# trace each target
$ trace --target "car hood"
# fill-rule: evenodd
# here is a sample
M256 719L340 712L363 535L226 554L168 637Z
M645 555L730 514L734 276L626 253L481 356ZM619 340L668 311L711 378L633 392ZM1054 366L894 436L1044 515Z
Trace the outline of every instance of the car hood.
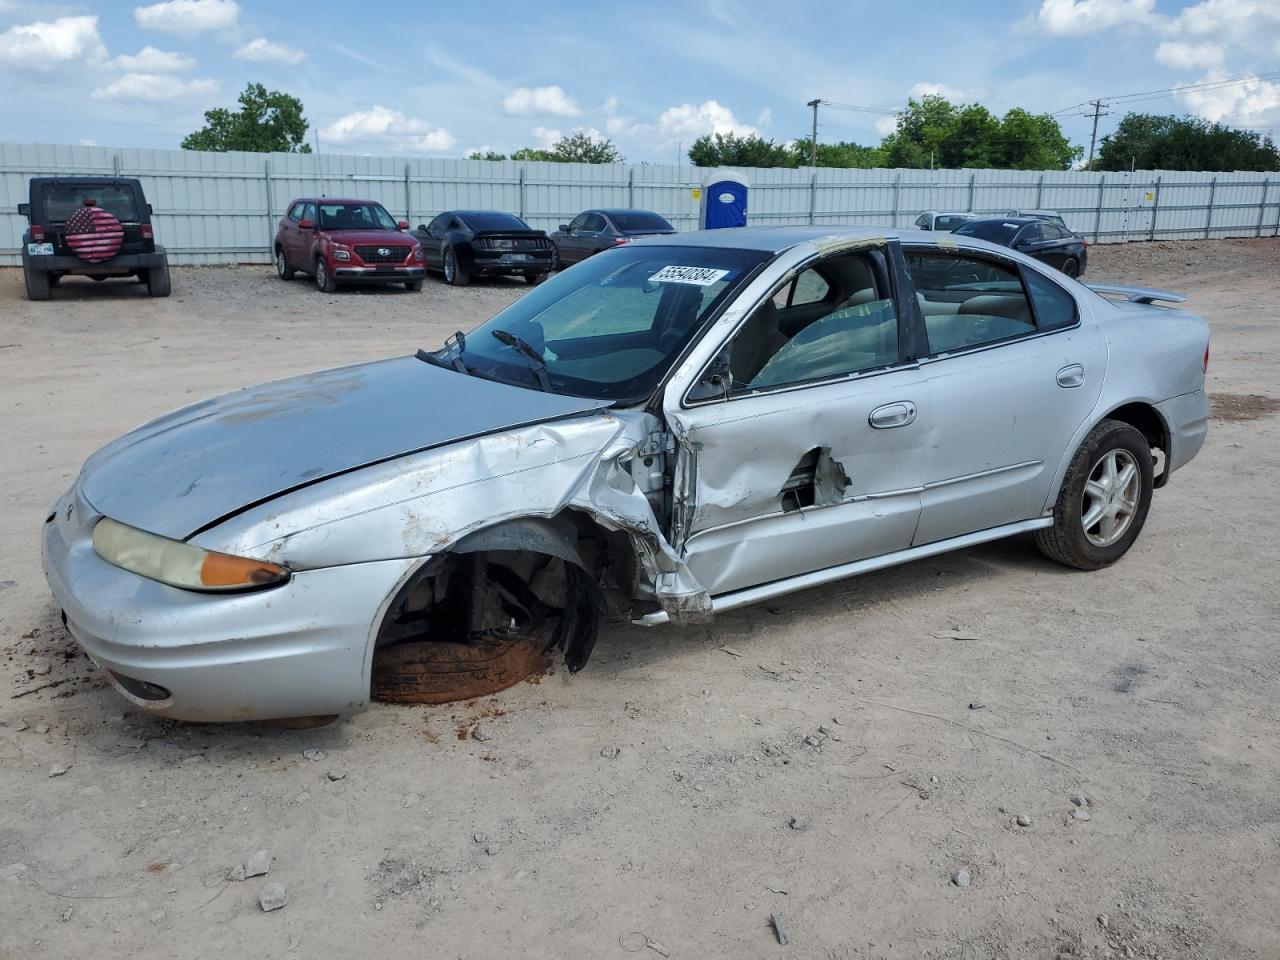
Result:
M408 356L329 370L251 387L181 409L149 422L98 451L85 464L78 481L81 494L102 514L164 536L183 540L219 520L284 493L354 469L472 437L585 413L608 406L607 401L556 395L467 376Z
M410 246L418 242L417 238L411 233L404 231L376 230L326 230L322 233L333 241L346 244L377 245L393 246L397 245Z

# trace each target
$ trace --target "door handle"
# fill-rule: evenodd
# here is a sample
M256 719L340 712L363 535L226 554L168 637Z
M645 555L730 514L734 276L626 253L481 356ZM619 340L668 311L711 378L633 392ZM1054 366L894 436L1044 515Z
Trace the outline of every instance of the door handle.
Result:
M888 404L876 408L869 414L868 421L871 427L877 429L887 429L905 426L915 421L917 411L915 403L907 401L901 401Z
M1059 386L1065 388L1073 388L1081 386L1085 380L1085 368L1079 363L1063 367L1056 373L1056 380Z

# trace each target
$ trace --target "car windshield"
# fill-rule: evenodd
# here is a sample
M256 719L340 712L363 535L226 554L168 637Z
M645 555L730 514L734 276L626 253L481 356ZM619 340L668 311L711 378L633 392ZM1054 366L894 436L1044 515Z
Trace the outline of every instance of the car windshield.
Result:
M458 214L472 229L485 231L496 230L526 230L530 229L527 224L515 216L507 213L488 211L465 211Z
M454 354L470 374L564 394L614 401L636 401L648 396L704 322L739 290L748 276L770 255L760 251L679 246L635 246L609 250L553 277L465 336L461 351ZM447 363L451 352L441 349L433 362Z
M113 215L122 222L138 222L138 213L133 191L129 186L120 184L80 184L55 183L45 186L45 216L47 221L60 222L66 221L77 210L84 206L86 200L93 200L97 206Z
M964 225L954 232L958 235L972 236L998 244L1006 245L1023 225L1019 223L998 220L975 221Z
M318 205L319 227L325 230L398 230L397 223L380 203L323 202Z
M609 214L617 228L625 232L650 231L675 231L670 223L657 214L647 211L617 211Z

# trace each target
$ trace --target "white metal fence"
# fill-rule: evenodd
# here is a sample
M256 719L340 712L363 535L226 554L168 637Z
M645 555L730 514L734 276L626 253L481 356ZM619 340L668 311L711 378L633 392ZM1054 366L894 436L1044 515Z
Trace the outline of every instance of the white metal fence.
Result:
M177 263L268 262L277 220L293 197L305 195L352 196L375 199L416 226L446 209L503 209L520 215L536 228L551 229L590 207L639 207L658 211L682 231L696 228L699 204L694 192L704 171L691 166L562 164L325 155L221 153L33 144L0 144L0 264L17 264L24 219L15 212L33 175L114 174L140 177L155 212L156 232ZM750 180L749 222L756 225L856 223L907 228L921 209L968 210L997 215L1018 208L1049 208L1061 211L1070 226L1095 242L1280 235L1280 174L1138 171L1127 173L806 168L746 170Z

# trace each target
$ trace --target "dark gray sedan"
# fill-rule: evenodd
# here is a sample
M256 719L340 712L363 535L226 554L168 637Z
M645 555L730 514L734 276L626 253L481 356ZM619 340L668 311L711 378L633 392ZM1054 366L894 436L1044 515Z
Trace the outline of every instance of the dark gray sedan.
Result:
M967 224L954 231L956 235L969 236L1004 246L1041 261L1073 278L1084 274L1087 264L1088 244L1084 237L1054 223L1036 217L1026 216L978 220Z
M674 234L676 229L660 215L651 211L634 209L594 209L582 212L568 225L563 224L549 236L554 246L558 266L567 266L585 259L603 250L627 243L634 239L647 236Z

